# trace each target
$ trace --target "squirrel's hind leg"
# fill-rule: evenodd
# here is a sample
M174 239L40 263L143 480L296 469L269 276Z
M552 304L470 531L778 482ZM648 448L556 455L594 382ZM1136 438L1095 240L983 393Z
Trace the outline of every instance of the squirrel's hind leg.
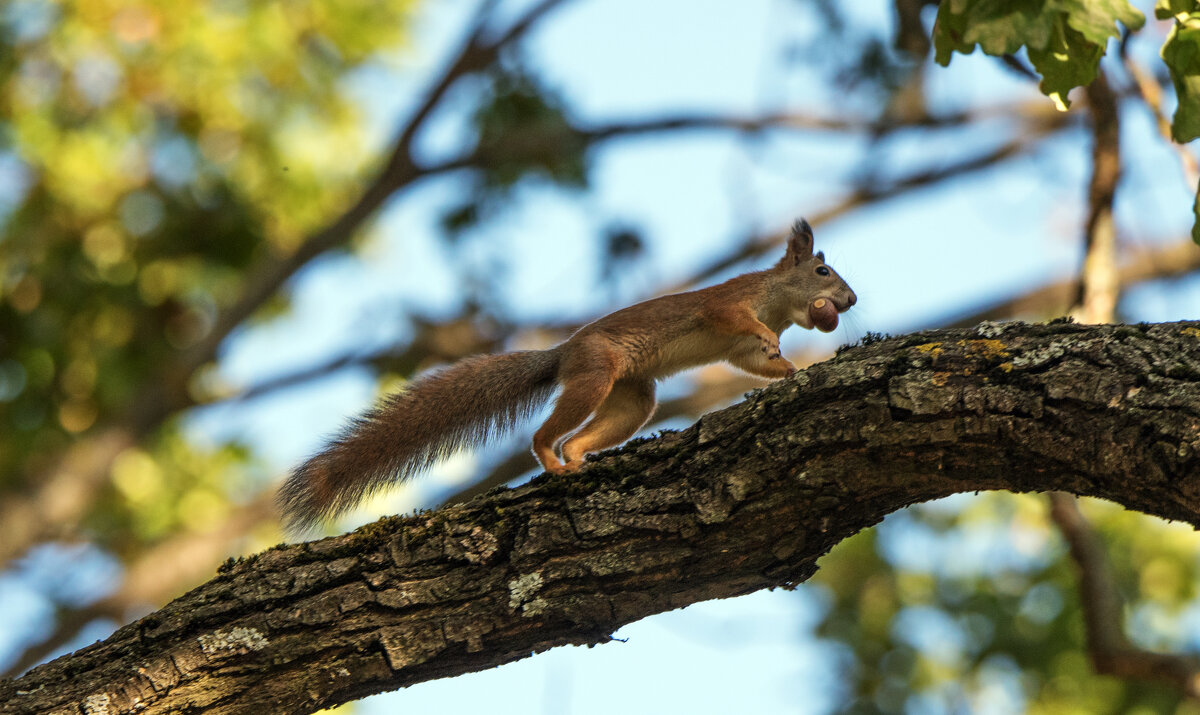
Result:
M616 382L604 402L597 410L591 421L563 445L562 454L567 461L566 470L571 471L580 467L586 454L619 444L633 435L648 421L656 406L654 381L649 379L624 379Z
M559 380L562 384L562 391L550 416L534 435L532 447L535 456L548 472L561 473L569 469L558 457L554 449L561 438L573 431L601 406L609 395L616 380L619 362L616 356L604 349L585 353L580 348L575 351L577 357L566 362L560 369Z

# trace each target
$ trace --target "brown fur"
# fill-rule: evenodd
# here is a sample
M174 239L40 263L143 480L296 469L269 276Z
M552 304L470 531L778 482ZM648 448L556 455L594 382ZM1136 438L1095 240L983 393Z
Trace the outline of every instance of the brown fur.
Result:
M553 392L559 356L557 349L476 356L421 376L407 388L386 398L378 407L351 422L334 441L295 470L280 488L278 500L289 527L299 530L351 508L368 495L404 479L463 448L483 442L506 431L546 401Z
M554 409L533 437L533 451L546 470L560 474L581 467L586 454L615 445L635 434L654 413L654 381L688 368L723 360L754 375L776 379L792 374L796 368L779 353L778 334L792 323L811 330L810 306L824 297L842 313L856 303L855 293L812 249L812 231L802 219L794 227L784 257L773 268L738 276L716 286L652 299L613 313L586 325L557 348L471 358L416 379L411 386L352 424L329 447L300 466L284 484L279 500L290 523L300 527L344 511L368 494L422 470L460 448L480 443L511 426L550 397L555 383L563 387Z

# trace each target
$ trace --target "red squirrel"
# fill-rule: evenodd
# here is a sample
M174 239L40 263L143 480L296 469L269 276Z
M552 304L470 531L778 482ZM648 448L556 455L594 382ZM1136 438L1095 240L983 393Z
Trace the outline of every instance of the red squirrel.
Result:
M619 444L634 435L649 419L656 406L655 381L688 368L723 360L753 375L778 379L792 375L797 368L780 354L778 334L792 324L829 332L836 328L839 314L856 304L856 294L813 248L812 227L803 218L794 223L783 258L770 269L748 273L711 287L655 298L611 313L579 329L565 342L550 349L475 356L423 375L350 424L329 446L299 466L280 488L279 501L287 522L298 529L346 511L367 495L416 474L442 458L508 430L547 401L557 385L562 387L553 411L533 437L533 452L547 472L559 474L580 469L587 454Z

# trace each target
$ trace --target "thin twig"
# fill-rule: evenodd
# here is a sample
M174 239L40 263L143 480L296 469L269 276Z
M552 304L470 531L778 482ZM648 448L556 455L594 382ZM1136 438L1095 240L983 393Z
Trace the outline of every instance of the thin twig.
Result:
M939 182L984 170L1029 151L1035 142L1051 130L1047 128L1028 132L1020 138L1012 140L991 152L940 168L916 173L880 186L863 186L855 189L831 206L808 215L809 222L815 226L831 221L861 207L935 185ZM780 232L744 241L736 250L705 265L686 279L668 288L665 292L676 292L686 290L738 266L748 260L761 257L781 245L786 233Z
M347 242L358 227L368 218L397 190L426 173L419 170L411 155L412 142L448 90L463 77L484 69L496 60L504 48L518 40L540 20L565 0L544 0L528 12L497 40L488 43L483 37L488 18L486 13L481 13L451 63L447 66L399 133L390 156L382 169L353 206L329 225L308 238L290 255L283 258L273 257L251 272L242 296L217 317L212 330L180 359L177 371L187 374L213 358L219 345L229 333L263 304L301 267L318 255Z

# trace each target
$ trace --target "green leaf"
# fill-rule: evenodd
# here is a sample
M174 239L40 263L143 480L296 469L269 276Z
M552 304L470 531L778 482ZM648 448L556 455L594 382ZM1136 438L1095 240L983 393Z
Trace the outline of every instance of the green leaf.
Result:
M1170 19L1180 14L1189 13L1197 11L1197 0L1157 0L1155 7L1155 15L1157 19L1163 20Z
M1090 42L1081 34L1065 24L1059 24L1056 28L1056 39L1045 49L1028 48L1029 59L1042 77L1039 87L1063 111L1071 105L1067 96L1070 89L1088 84L1095 79L1104 47Z
M1043 0L951 0L940 5L934 32L936 61L944 66L948 64L953 51L971 55L977 43L988 55L1000 55L1014 53L1024 46L1044 47L1049 41L1053 31L1054 13L1046 13Z
M1053 0L1050 4L1053 8L1066 13L1068 24L1091 42L1103 47L1109 38L1120 38L1120 31L1115 24L1119 22L1131 30L1138 30L1145 24L1145 16L1125 0Z
M1172 134L1175 141L1185 143L1200 136L1200 13L1190 13L1183 22L1176 20L1160 53L1170 72L1176 92L1178 104L1172 121Z
M1132 30L1142 28L1145 16L1124 0L949 0L941 4L934 32L935 60L946 66L955 51L970 55L977 44L987 54L999 56L1014 53L1024 46L1035 67L1042 76L1041 89L1063 110L1070 105L1066 95L1071 88L1088 84L1095 78L1108 40L1120 36L1119 22ZM1161 0L1161 2L1181 2L1185 0Z

